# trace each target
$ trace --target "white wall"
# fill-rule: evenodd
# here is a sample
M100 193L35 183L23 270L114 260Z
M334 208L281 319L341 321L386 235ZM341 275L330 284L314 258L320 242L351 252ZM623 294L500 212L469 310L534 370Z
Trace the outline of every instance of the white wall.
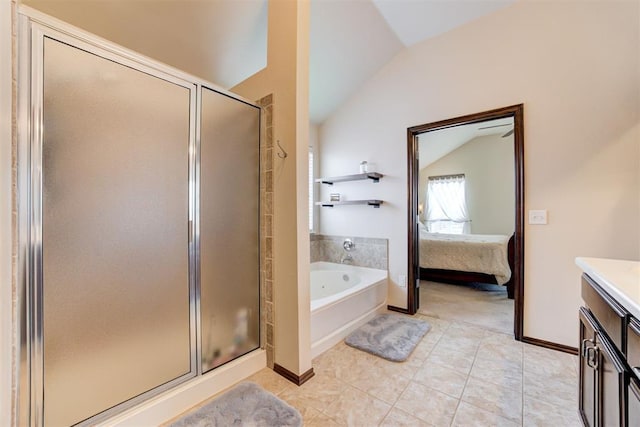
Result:
M486 17L405 50L379 72L323 124L320 133L322 147L321 166L323 175L345 174L356 171L360 160L375 161L386 176L377 184L359 182L333 186L352 198L377 197L386 200L380 210L359 206L321 210L321 232L328 234L389 238L390 304L406 308L406 289L397 286L398 276L407 273L407 127L524 102L525 152L525 209L549 209L549 225L525 227L525 277L524 336L577 347L577 309L580 304L579 271L573 262L576 256L640 259L640 132L639 115L640 81L639 4L635 2L520 2Z
M427 207L425 202L428 177L432 176L456 174L465 174L466 199L472 234L498 234L511 235L515 230L515 187L514 140L513 136L502 138L500 134L477 137L441 158L425 167L421 167L419 175L419 201L424 207L423 218L426 214ZM420 147L421 151L428 148L428 142L425 147Z

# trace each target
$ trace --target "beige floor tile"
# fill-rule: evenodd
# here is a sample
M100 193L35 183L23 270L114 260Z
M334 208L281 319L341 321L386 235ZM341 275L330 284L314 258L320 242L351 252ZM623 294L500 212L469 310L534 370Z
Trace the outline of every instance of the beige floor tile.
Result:
M559 376L543 376L533 373L525 371L523 377L524 381L523 386L524 395L528 398L532 398L552 404L563 404L569 406L576 406L578 399L578 378L565 375Z
M395 407L404 411L434 426L449 426L457 409L458 400L450 396L427 387L415 382L411 382L407 387L398 400Z
M382 427L428 427L431 425L422 420L411 415L401 410L394 407L391 410L380 425Z
M303 425L308 425L313 422L313 420L319 416L323 416L325 414L323 414L319 411L313 408L309 407L306 407L302 410L298 409L302 416L303 420Z
M470 377L465 387L461 400L494 413L518 423L522 421L522 389L505 387L499 387L494 384L485 381L481 379Z
M380 423L391 409L390 405L352 386L347 386L343 391L339 399L335 401L324 410L324 413L338 422L350 426L374 426Z
M466 374L470 371L474 361L474 351L470 353L466 353L452 348L448 346L436 346L427 359L428 361L448 367L457 369L462 373Z
M462 336L449 336L445 333L442 338L438 342L435 348L446 348L460 352L464 352L469 354L474 355L478 348L481 342L480 340Z
M423 365L423 361L415 359L409 359L404 362L395 362L386 360L378 357L375 363L375 372L382 377L389 378L403 377L407 379L412 379L416 372Z
M439 318L439 316L433 316L425 315L424 313L418 312L415 316L420 319L426 321L430 324L431 328L429 333L433 335L440 335L450 327L451 321L449 320Z
M341 381L328 376L317 375L301 386L291 385L287 386L278 396L301 411L305 408L309 407L321 411L325 409L332 403L339 399L345 388L346 384Z
M445 337L464 337L478 342L484 339L487 330L484 328L472 325L472 324L454 321L450 326L445 333Z
M409 357L411 359L415 359L424 361L429 355L435 346L438 340L428 340L426 335L418 344L414 350Z
M320 374L329 376L340 379L353 375L353 370L359 367L372 366L377 357L348 346L342 342L320 355L313 362L314 371L316 375Z
M276 373L272 370L268 368L264 368L255 374L246 379L253 382L258 384L266 390L272 393L277 395L290 385L291 383L280 375Z
M387 377L383 375L378 375L374 372L370 372L350 381L349 384L391 405L395 404L401 394L409 383L410 379L400 376L395 377L391 380Z
M341 423L322 413L318 413L318 415L314 416L308 423L305 419L304 426L307 427L341 427L346 424Z
M523 354L522 347L517 345L506 345L503 343L483 340L480 345L477 351L476 358L487 359L489 360L502 359L517 363L522 364L523 360Z
M522 368L519 363L503 359L488 359L476 358L470 373L470 376L484 381L490 383L511 388L516 388L522 390L523 378Z
M565 353L531 345L524 345L524 371L547 377L556 377L560 376L569 377L574 377L576 373L576 363L579 358L575 355Z
M442 392L456 398L460 398L464 389L467 378L466 374L461 373L460 371L454 368L449 368L436 363L433 363L428 360L417 372L412 381L414 381L438 391Z
M524 421L523 425L526 427L545 427L549 426L578 427L583 425L579 417L578 412L577 402L572 405L560 404L562 405L555 405L525 396L524 403Z
M489 426L504 427L516 427L520 425L519 423L512 421L497 414L464 402L460 402L453 421L452 426L477 427L485 427Z
M420 298L421 304L420 313L444 319L453 319L482 327L504 332L511 332L513 328L514 301L507 298L506 293L506 288L500 287L495 287L491 290L481 290L476 287L464 285L463 286L431 282L421 281Z

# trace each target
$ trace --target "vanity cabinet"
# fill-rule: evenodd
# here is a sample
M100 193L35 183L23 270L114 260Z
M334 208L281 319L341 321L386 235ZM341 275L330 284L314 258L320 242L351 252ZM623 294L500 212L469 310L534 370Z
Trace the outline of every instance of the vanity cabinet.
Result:
M622 306L587 275L582 276L582 296L586 306L579 309L580 329L579 396L579 410L583 423L587 426L640 426L640 382L627 362L628 319L633 319ZM637 334L638 343L634 342L631 347L640 349L640 334Z
M629 323L627 329L627 361L631 371L630 379L627 391L628 398L627 413L629 426L640 426L640 322L634 317L630 317Z

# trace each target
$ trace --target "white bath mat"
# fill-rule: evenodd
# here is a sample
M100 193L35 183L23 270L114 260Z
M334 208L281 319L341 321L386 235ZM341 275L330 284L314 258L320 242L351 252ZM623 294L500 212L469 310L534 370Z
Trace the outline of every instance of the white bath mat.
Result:
M345 343L350 346L370 353L391 361L401 362L407 359L422 338L432 327L425 321L394 314L380 314L353 332L346 338Z
M233 388L211 402L171 423L169 427L206 427L241 426L269 427L274 426L302 426L302 417L298 411L274 395L266 391L256 384L251 382L243 382Z

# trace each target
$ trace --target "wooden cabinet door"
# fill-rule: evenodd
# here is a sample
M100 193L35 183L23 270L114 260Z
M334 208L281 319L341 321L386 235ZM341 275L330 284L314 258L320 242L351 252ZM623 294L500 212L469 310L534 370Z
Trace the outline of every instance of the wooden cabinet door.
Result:
M637 379L632 377L629 384L628 389L627 422L627 426L640 426L640 383Z
M624 397L625 391L625 380L624 382L625 369L612 344L607 337L598 333L596 337L596 343L599 350L598 376L599 390L599 417L601 426L607 426L616 427L624 425L622 422L625 418L625 401Z
M580 341L581 345L580 350L579 379L579 412L585 426L590 427L596 426L597 394L597 365L599 358L597 355L598 350L596 346L596 323L589 311L584 308L580 308L579 314L580 324Z

